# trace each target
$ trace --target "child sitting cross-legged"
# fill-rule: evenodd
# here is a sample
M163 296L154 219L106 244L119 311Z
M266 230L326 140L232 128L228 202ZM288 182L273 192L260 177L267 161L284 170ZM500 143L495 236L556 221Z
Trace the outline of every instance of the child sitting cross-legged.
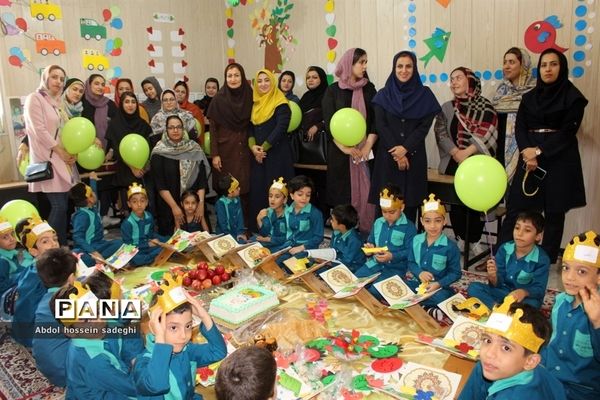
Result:
M513 240L500 246L495 257L488 260L487 265L488 284L473 281L468 288L468 296L477 298L490 308L495 304L501 302L506 295L510 294L520 302L524 302L538 308L542 305L545 294L549 273L550 259L544 250L536 244L541 241L544 227L544 218L540 213L534 211L519 213L513 232Z
M244 242L248 239L245 234L244 220L241 203L239 181L231 175L224 175L218 180L217 191L220 196L215 205L217 220L217 225L216 234L229 234L240 242Z
M169 239L164 237L155 232L154 218L146 209L148 205L148 197L145 189L140 185L134 183L128 187L127 196L127 203L131 211L129 217L121 223L121 233L123 242L127 244L135 245L139 250L130 262L131 266L151 265L162 249L152 241L156 239L164 242Z
M544 364L548 371L563 384L568 400L597 398L600 391L600 294L598 290L600 286L600 237L595 231L589 231L574 237L565 248L562 259L562 281L565 291L557 295L551 317L553 334L548 345L542 353Z
M348 267L351 271L355 271L365 264L366 258L362 250L363 242L357 229L358 221L358 214L355 208L349 204L345 205L338 205L334 207L331 213L331 223L333 231L331 242L331 246L336 252L336 259Z
M412 241L408 259L408 268L414 277L406 282L410 288L415 291L422 284L426 283L428 292L441 289L421 303L432 311L428 312L439 320L443 318L443 312L435 306L455 294L450 285L460 279L461 274L460 259L460 251L455 242L451 240L443 233L446 211L440 200L436 199L434 194L430 194L428 199L424 200L421 209L421 222L425 231L415 236Z
M269 207L261 210L257 216L257 226L259 229L259 234L256 240L272 252L278 251L285 247L286 235L287 229L285 217L285 211L288 194L287 186L281 176L277 181L273 181L268 194Z
M475 366L458 399L463 400L515 400L519 399L536 400L562 400L566 399L562 385L541 363L540 348L548 341L551 330L549 322L540 311L528 304L514 302L515 298L509 295L505 299L503 304L495 309L486 323L486 327L481 339L480 360ZM577 397L582 400L593 397Z
M96 180L94 175L90 175L90 186L81 182L74 185L69 192L69 196L72 200L76 208L71 220L73 230L72 233L74 245L73 251L77 253L83 252L81 258L87 266L93 266L97 262L93 259L92 255L98 258L107 258L117 251L122 244L121 240L105 240L103 230L102 219L96 208L97 201L97 197L95 193Z
M216 378L215 389L217 400L273 400L277 398L276 393L276 389L277 367L276 362L271 352L264 348L252 346L248 347L242 347L238 349L222 362L218 369Z
M209 365L224 358L227 353L226 345L221 334L206 311L198 300L188 294L181 285L181 277L176 281L167 273L164 277L165 281L152 299L150 307L150 333L146 338L146 351L137 358L133 372L139 399L158 398L189 399L202 397L194 394L196 368ZM193 314L201 319L200 332L209 343L199 344L191 342L192 338Z

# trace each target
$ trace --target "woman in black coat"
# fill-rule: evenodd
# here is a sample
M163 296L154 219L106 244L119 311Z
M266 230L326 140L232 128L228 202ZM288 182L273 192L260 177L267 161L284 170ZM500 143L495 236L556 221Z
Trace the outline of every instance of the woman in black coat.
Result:
M583 95L568 79L568 65L566 57L555 49L547 49L542 53L538 62L538 76L535 88L523 96L517 115L515 133L521 157L509 193L506 219L503 225L501 242L512 240L512 232L518 213L530 209L543 211L545 216L545 226L542 246L549 256L552 263L556 262L563 234L565 214L568 210L586 205L585 189L576 133L579 129L588 101Z

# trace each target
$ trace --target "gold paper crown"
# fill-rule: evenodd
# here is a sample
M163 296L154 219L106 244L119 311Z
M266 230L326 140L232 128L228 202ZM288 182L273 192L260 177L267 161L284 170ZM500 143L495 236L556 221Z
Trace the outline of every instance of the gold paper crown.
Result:
M0 234L3 233L7 232L13 229L13 227L10 222L8 222L5 218L1 217L0 218Z
M234 177L230 175L231 179L231 182L228 191L229 194L233 193L239 186L239 181Z
M383 209L402 209L404 202L403 200L398 198L394 195L389 193L389 191L386 187L380 194L380 207Z
M157 295L157 300L155 305L150 308L151 313L155 311L159 308L166 314L187 301L187 299L184 294L182 286L182 276L176 276L175 278L169 273L165 273L163 276L163 283L160 284L159 289L162 290L162 294Z
M421 208L421 215L423 215L427 212L435 212L442 216L446 216L446 210L444 206L439 199L435 199L435 194L431 193L428 199L423 200L423 204Z
M135 182L129 186L127 193L127 199L129 200L132 195L140 193L145 195L147 197L147 193L144 187Z
M85 194L86 198L90 198L94 194L93 190L90 185L84 184L85 188Z
M38 237L43 233L50 231L55 232L55 231L48 223L37 216L27 218L27 224L23 229L19 238L20 242L28 249L30 249L34 247Z
M562 258L563 262L568 261L574 261L592 267L600 268L600 237L593 231L588 231L574 237L565 248L564 253Z
M79 301L84 301L97 302L97 298L93 292L92 292L87 284L83 284L79 281L74 281L73 286L77 292L69 294L69 299L75 301L76 304ZM78 321L78 317L76 314L74 319L61 319L62 325L68 326L73 324Z
M284 181L283 177L279 177L277 180L273 180L273 182L269 189L269 190L274 189L279 190L287 199L288 193L288 191L286 183Z
M510 295L505 297L503 304L495 307L491 315L486 323L486 330L499 335L524 347L537 354L545 339L540 338L534 333L532 324L521 322L520 319L523 315L523 309L518 309L511 315L509 315L510 306L515 302L515 298Z

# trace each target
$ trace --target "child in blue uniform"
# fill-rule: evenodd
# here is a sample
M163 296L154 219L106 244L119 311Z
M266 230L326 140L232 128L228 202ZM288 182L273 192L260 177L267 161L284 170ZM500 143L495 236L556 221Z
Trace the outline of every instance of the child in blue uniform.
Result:
M387 247L386 251L381 251L367 258L366 263L354 273L358 277L366 277L378 272L382 273L373 283L384 280L392 276L397 275L403 279L407 271L409 250L412 239L416 234L415 225L403 214L404 202L400 189L397 185L387 184L380 193L380 205L383 216L375 220L364 248ZM368 287L370 292L380 299L383 298L371 283Z
M488 260L487 265L488 284L473 281L468 288L468 296L477 298L490 308L495 304L500 302L509 294L516 298L518 302L524 302L538 308L542 305L547 284L550 264L550 259L543 249L535 243L541 242L544 225L544 218L539 212L524 212L519 214L513 232L513 241L507 242L500 246L495 257Z
M458 280L461 276L460 257L460 251L455 242L451 240L442 232L445 224L446 211L440 200L436 199L434 194L430 194L428 199L424 200L421 209L421 222L425 231L415 236L412 241L408 259L408 267L414 278L406 282L410 288L415 291L423 283L427 283L427 291L429 292L441 289L421 303L426 307L432 308L455 294L450 285Z
M273 181L268 194L269 208L262 209L257 216L257 225L259 229L259 234L256 240L272 252L278 251L285 247L287 227L285 217L285 210L288 193L287 185L281 176L277 181Z
M182 210L183 210L185 222L180 225L180 229L181 229L187 232L195 232L202 231L209 232L210 230L206 220L203 216L198 223L196 213L201 200L196 191L190 190L186 190L181 195L180 201Z
M12 325L12 334L15 340L25 346L30 347L32 344L32 339L34 331L34 326L35 312L40 301L47 292L37 273L35 261L23 271L18 280L15 296L15 310ZM59 247L58 238L55 231L47 222L35 217L20 220L15 227L15 231L20 242L29 252L36 259L50 249Z
M218 180L217 190L220 196L215 205L217 220L217 225L216 234L229 234L235 238L239 242L246 242L243 212L239 195L240 195L239 181L231 175L224 175Z
M134 245L139 249L138 253L132 258L129 264L132 266L148 265L153 263L155 258L161 252L161 247L157 246L153 241L155 239L165 242L169 238L165 238L155 232L153 215L146 211L148 204L148 197L145 189L140 185L134 183L128 188L127 195L127 203L131 211L129 217L121 223L121 232L123 243Z
M87 266L92 266L96 263L91 255L103 258L107 258L113 254L123 243L119 240L105 240L103 230L102 219L96 208L97 198L96 193L96 179L92 174L90 177L90 186L81 182L74 185L69 192L69 196L72 200L76 208L71 220L72 226L72 233L74 245L74 253L84 252L81 258Z
M513 296L507 296L502 305L494 309L486 324L486 328L481 339L480 360L472 371L458 399L463 400L515 400L519 399L536 400L562 400L566 399L562 385L549 371L540 364L542 358L539 353L540 349L548 340L551 330L549 323L542 313L530 305L522 303L515 303Z
M227 353L226 345L221 334L203 306L182 288L180 281L173 280L170 274L166 274L163 283L151 302L150 329L155 334L148 334L146 340L146 351L137 358L133 372L139 399L200 399L203 397L194 393L196 368L208 365L223 359ZM204 344L190 343L192 336L192 313L201 319L200 331L208 343Z
M0 320L11 320L14 312L14 297L17 281L22 272L34 261L29 252L17 250L17 241L14 230L11 224L0 216Z
M600 294L598 290L600 283L600 238L594 231L589 231L573 238L565 248L562 260L562 280L565 291L557 296L552 312L552 338L542 354L545 366L564 386L568 399L595 399L600 393Z
M273 400L277 398L275 385L277 376L277 367L276 362L271 352L264 348L251 346L249 347L241 347L234 352L221 363L217 372L215 387L217 400L234 400L238 399Z
M351 205L338 205L334 207L331 213L331 223L333 231L331 242L331 246L336 252L336 259L344 264L353 272L363 266L366 260L365 255L362 250L363 242L356 228L358 224L358 214L355 208Z
M56 249L50 249L37 259L37 271L40 279L48 291L41 300L35 314L35 328L56 328L61 326L54 316L54 310L50 308L49 302L53 296L63 285L74 282L76 267L78 259L65 247ZM35 335L32 344L32 353L38 368L54 386L66 387L66 356L69 345L69 338L61 333L56 334Z
M143 344L139 332L126 335L120 335L112 334L108 336L101 330L113 321L103 319L89 320L59 321L73 328L94 328L95 332L84 335L77 335L72 337L67 353L66 364L66 399L122 399L133 398L137 395L131 372L131 367L134 360L143 350ZM60 299L73 299L77 301L83 298L88 300L119 299L121 296L115 296L114 282L102 272L96 270L86 279L84 285L77 281L72 285L67 285L62 288L52 297L51 304L53 310L56 301Z

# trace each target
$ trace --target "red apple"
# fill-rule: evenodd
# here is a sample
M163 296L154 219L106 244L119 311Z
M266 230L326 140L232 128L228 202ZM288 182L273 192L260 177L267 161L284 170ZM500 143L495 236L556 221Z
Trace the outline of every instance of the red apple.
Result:
M187 276L191 278L193 280L197 278L198 277L197 275L197 271L195 270L191 270L188 274Z
M212 286L212 282L211 279L204 279L206 280L202 281L202 287L205 289L210 288Z
M182 282L184 286L188 287L192 285L193 280L189 276L185 276Z
M195 290L202 290L203 286L203 283L199 280L194 280L192 283L192 288Z
M224 282L228 281L231 278L229 273L225 272L222 274L221 275L221 281Z
M217 275L222 275L225 271L225 270L224 266L220 265L216 265L218 266L215 269L216 276Z
M217 275L215 275L212 279L213 286L214 285L219 285L221 282L221 276Z
M207 271L207 277L212 279L213 276L215 276L215 271L210 269L208 270Z
M200 270L195 272L197 272L197 279L198 279L202 281L208 278L208 275L207 270Z
M208 263L205 261L200 261L197 266L197 269L200 270L207 270L209 267Z

